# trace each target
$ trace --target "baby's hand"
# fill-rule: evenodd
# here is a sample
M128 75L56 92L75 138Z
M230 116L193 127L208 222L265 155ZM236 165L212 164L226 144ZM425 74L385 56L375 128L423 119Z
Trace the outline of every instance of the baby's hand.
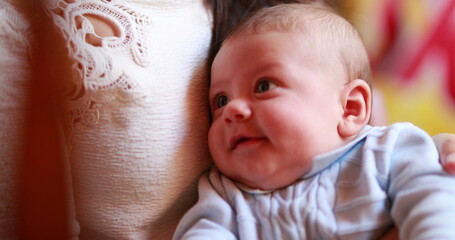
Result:
M455 134L442 133L437 135L436 134L433 138L433 139L436 144L437 145L440 156L440 160L441 164L445 170L447 172L453 175L455 175Z

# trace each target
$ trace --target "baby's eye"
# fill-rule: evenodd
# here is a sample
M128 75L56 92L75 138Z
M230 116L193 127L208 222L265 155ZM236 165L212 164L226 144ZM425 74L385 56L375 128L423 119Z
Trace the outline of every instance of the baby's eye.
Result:
M270 90L271 89L275 88L277 85L276 83L269 79L262 79L264 80L260 80L257 85L255 91L257 93L262 93Z
M215 105L216 109L218 109L224 107L229 101L228 97L225 95L218 95L215 99Z

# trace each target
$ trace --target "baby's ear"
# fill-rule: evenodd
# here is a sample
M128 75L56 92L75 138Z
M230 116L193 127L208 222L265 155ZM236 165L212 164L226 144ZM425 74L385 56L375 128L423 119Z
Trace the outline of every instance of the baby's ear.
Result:
M360 79L356 79L346 84L342 92L341 99L343 110L338 126L338 130L339 134L342 138L347 138L353 136L359 132L366 124L368 124L371 112L371 90L369 86L365 81Z

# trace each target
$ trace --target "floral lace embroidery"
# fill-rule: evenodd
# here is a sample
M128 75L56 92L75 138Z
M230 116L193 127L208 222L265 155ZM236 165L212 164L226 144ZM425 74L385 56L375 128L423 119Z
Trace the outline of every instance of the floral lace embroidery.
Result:
M84 0L80 1L68 0L61 0L56 7L50 11L55 24L62 33L67 43L71 60L73 61L73 80L72 85L67 95L70 107L68 114L69 131L72 132L76 124L92 125L98 123L100 119L100 112L119 102L132 102L145 96L141 86L126 74L123 67L117 61L113 61L112 56L129 54L136 65L145 67L149 65L150 55L146 29L152 22L148 16L141 14L130 8L122 0ZM108 25L115 31L114 36L98 37L90 17L96 18Z

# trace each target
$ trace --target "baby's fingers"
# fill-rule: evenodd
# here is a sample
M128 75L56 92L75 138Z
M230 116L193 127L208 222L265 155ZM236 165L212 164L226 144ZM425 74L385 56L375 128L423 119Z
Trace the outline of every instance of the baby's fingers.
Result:
M438 148L438 149L440 156L440 160L441 164L445 170L446 171L451 174L455 175L455 134L442 133L435 136L433 138Z

